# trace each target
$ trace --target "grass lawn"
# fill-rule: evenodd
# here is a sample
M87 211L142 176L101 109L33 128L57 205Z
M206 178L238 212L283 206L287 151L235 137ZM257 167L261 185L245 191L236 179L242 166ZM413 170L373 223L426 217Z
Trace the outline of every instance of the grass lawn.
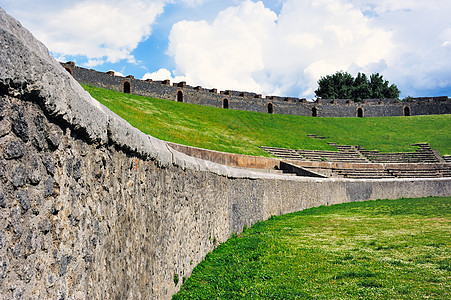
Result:
M205 258L194 270L192 276L185 281L181 290L173 299L451 299L451 197L441 198L431 198L370 201L315 208L278 217L257 224L222 244Z
M258 146L269 146L296 149L327 150L337 150L326 143L335 142L342 144L363 146L370 150L379 150L383 152L410 152L416 150L410 144L428 141L433 149L438 149L442 155L451 153L451 115L415 116L407 117L357 118L319 118L259 113L222 109L126 94L89 86L83 87L96 99L137 128L146 133L163 140L203 148L233 153L264 156L270 156ZM329 137L326 141L308 138L306 134L314 134Z

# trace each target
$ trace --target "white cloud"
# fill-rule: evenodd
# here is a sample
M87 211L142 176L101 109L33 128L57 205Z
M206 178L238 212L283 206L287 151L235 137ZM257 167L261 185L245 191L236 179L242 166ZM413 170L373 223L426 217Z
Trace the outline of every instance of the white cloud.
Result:
M235 7L231 7L219 13L213 23L183 21L174 25L171 31L170 38L169 54L173 56L177 65L176 74L184 75L189 83L228 89L247 90L268 94L285 94L294 88L299 91L298 96L311 95L320 76L338 70L354 67L362 68L383 60L391 50L392 45L390 32L370 27L368 20L358 9L343 1L329 1L325 0L305 1L287 0L279 16L265 7L262 2L245 1Z
M62 54L73 56L86 56L89 60L86 66L96 66L107 61L113 63L123 59L133 62L135 58L130 54L137 46L151 34L151 26L155 21L156 17L163 12L165 0L136 0L122 1L118 0L82 1L50 1L46 0L38 1L40 5L21 0L13 0L19 3L9 4L12 8L12 12L19 20L23 20L25 26L29 29L56 55Z
M179 0L183 3L184 3L189 6L199 6L203 4L206 0Z
M222 89L247 89L261 91L261 87L252 76L253 72L264 70L263 51L264 43L275 26L276 15L270 10L265 8L261 2L254 3L250 1L245 1L236 7L231 7L219 13L214 22L210 25L205 21L194 22L190 21L183 21L174 25L169 36L170 43L168 53L173 56L177 67L175 74L184 76L189 83Z
M352 0L358 5L365 5L372 8L376 15L371 18L371 24L392 31L394 47L386 61L387 65L384 75L399 86L405 95L425 96L417 92L421 90L435 90L445 87L451 88L451 47L447 46L447 41L451 41L451 22L449 16L451 9L451 2L447 0L435 0L427 1L405 0L400 1L380 0L370 5L371 0Z
M157 80L165 80L170 79L168 80L173 80L173 78L171 73L169 70L162 68L155 72L151 73L146 73L143 77L142 79L144 80L148 79Z
M170 34L170 44L168 52L174 58L176 65L175 74L183 76L188 83L220 88L253 91L268 94L289 94L297 96L313 96L319 77L341 70L351 72L382 73L386 79L397 84L406 95L418 89L433 89L437 87L451 86L451 23L449 17L451 2L446 0L432 0L427 2L412 0L393 1L389 0L286 0L278 16L261 3L247 0L218 14L213 22L201 21L183 21L174 25Z
M160 68L160 69L154 72L149 73L145 73L143 77L142 76L142 80L151 79L157 81L165 80L169 80L172 82L177 82L186 81L186 78L183 76L172 76L172 73L168 70L164 68Z

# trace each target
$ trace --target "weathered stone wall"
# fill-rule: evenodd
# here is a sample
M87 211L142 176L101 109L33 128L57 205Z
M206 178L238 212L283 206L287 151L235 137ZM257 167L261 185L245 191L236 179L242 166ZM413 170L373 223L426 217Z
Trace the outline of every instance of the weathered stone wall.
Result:
M131 76L126 78L83 68L68 63L62 65L69 70L76 80L82 83L122 92L124 81L130 82L132 88L131 93L139 95L171 100L177 100L177 93L181 92L183 96L183 102L208 106L223 108L225 98L228 103L228 108L232 109L268 113L268 104L273 105L273 113L294 115L311 116L313 107L317 108L317 117L358 117L357 111L360 107L363 111L363 117L398 116L405 116L404 108L408 106L409 114L413 115L451 114L451 101L447 97L415 98L407 102L402 102L395 99L368 99L361 103L356 103L345 99L329 100L325 99L315 102L308 102L302 99L285 97L269 96L265 98L260 98L254 93L230 91L222 91L218 94L216 90L211 90L188 86L182 82L177 84L169 85L169 81L161 82L144 81L135 79Z
M182 281L216 244L225 241L232 233L274 214L282 214L315 206L370 199L451 195L451 179L421 180L342 180L301 178L244 171L189 157L170 148L163 142L139 132L89 96L78 84L48 53L47 49L0 8L0 43L3 48L0 54L0 299L42 298L48 299L168 299L180 286ZM176 286L173 279L177 275L180 279Z

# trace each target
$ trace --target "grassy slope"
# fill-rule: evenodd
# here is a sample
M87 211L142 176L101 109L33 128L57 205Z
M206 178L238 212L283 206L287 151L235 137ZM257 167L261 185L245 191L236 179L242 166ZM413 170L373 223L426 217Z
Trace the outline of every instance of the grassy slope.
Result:
M235 236L208 255L194 270L192 275L184 284L180 292L172 299L424 299L451 299L451 197L439 198L384 200L345 204L311 209L271 219L255 225L239 236Z
M268 156L259 146L270 146L300 149L333 150L326 142L336 142L342 144L361 145L370 150L378 150L385 152L415 151L409 144L420 142L429 142L433 149L438 149L441 154L451 154L451 115L377 118L317 118L297 116L277 115L221 109L125 94L88 86L83 86L91 95L127 121L144 132L160 139L197 147L235 153ZM306 134L315 134L328 137L327 141L308 138Z

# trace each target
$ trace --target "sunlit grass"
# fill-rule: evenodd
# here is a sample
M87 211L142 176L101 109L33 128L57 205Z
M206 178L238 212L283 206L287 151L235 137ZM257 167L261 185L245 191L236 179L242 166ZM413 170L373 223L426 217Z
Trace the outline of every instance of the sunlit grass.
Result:
M316 208L271 219L255 225L240 235L235 236L212 252L195 268L191 277L187 279L181 290L173 299L428 299L451 299L451 197L441 198L432 198L371 201Z
M342 144L363 146L370 150L379 150L383 152L391 152L416 151L410 144L428 141L433 149L438 149L442 155L451 153L451 115L400 117L366 118L320 118L258 113L209 107L120 93L90 86L83 87L96 99L143 132L164 140L187 145L226 152L254 155L268 156L269 155L258 147L263 146L281 147L294 149L337 150L326 143L335 142ZM309 138L306 134L314 134L327 137L327 141Z

